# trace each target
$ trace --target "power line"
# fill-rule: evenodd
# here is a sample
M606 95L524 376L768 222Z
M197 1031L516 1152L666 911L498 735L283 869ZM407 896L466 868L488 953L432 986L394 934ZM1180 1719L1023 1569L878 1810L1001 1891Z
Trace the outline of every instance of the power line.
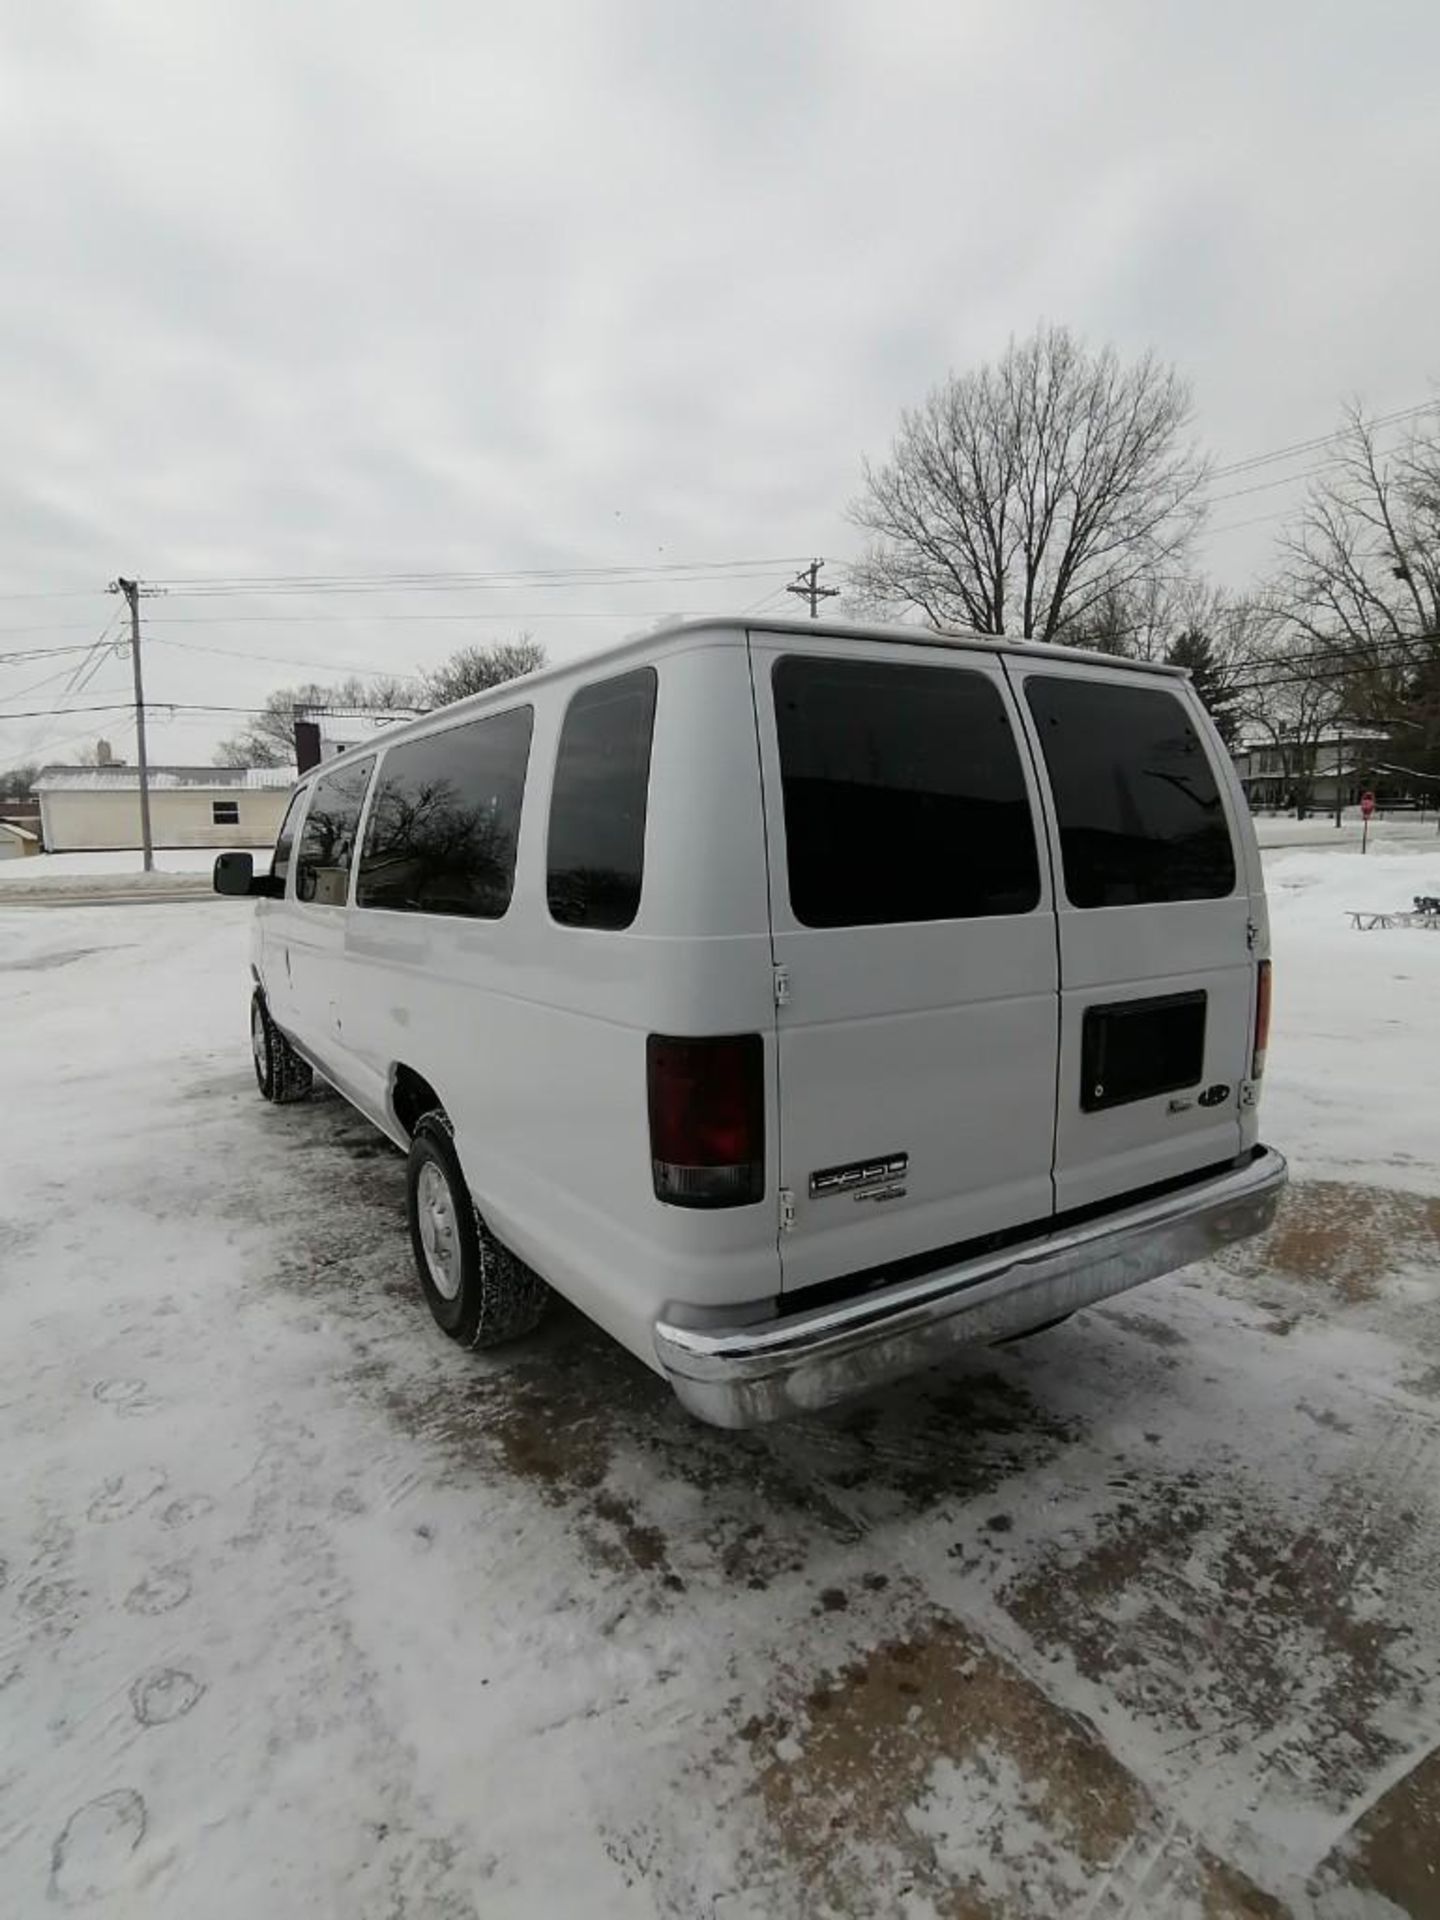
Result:
M1329 445L1343 438L1348 429L1342 428L1330 433L1257 454L1241 458L1213 469L1210 478L1222 478L1254 469ZM1440 400L1432 399L1379 416L1367 423L1372 430L1407 421L1440 405Z
M268 707L249 705L183 702L167 699L148 701L146 710L152 713L232 713L248 715L261 715L270 711ZM134 707L133 699L83 706L63 706L19 711L0 715L5 720L13 720L74 714L125 711ZM315 708L314 711L329 713L329 708Z
M93 631L94 623L92 618L84 621L53 623L39 625L11 626L0 627L0 634L30 634L40 632L67 631Z
M193 652L292 667L308 667L333 673L340 672L359 677L388 678L402 681L415 679L414 674L395 674L390 669L305 658L276 656L159 636L151 632L150 637L155 643L186 652Z
M1408 645L1399 639L1358 646L1323 648L1305 654L1242 665L1235 678L1221 683L1225 694L1261 692L1292 685L1319 684L1363 678L1374 673L1404 671L1429 666L1433 661L1404 651L1397 657L1389 657L1391 649ZM1411 637L1416 642L1434 642L1440 635L1426 633Z
M105 650L114 643L114 635L110 630L113 623L108 621L98 638L83 645L35 649L23 652L0 656L0 664L9 664L37 657L52 657L59 654L93 656L98 664ZM46 678L53 680L70 673L73 682L77 681L89 662L83 658L74 668L61 668L58 673ZM23 689L11 695L12 699L24 698L27 692L47 681L32 683L32 689Z
M467 610L463 612L386 612L375 614L271 613L195 616L146 616L147 632L159 625L250 624L332 624L357 625L429 622L496 622L513 625L529 620L540 621L605 620L623 622L641 620L676 611L667 605L662 607L591 610L512 609L503 613ZM734 609L693 608L680 610L682 617L735 618Z
M796 555L713 561L644 562L621 565L577 564L565 567L481 572L459 570L361 575L196 576L155 582L156 590L178 597L419 591L462 592L505 589L525 585L627 584L693 578L731 578L795 564Z
M15 691L10 697L14 700L24 699L39 690L72 674L72 668L67 665L56 672L31 683L26 687ZM4 709L0 707L0 719L4 718Z
M77 589L75 590L40 590L24 592L0 593L0 601L71 598L95 598L98 590L92 589Z
M1244 487L1209 496L1205 504L1214 505L1224 501L1248 497L1261 492L1292 485L1344 465L1345 459L1343 453L1292 473ZM1384 423L1372 422L1371 426L1378 429ZM1388 454L1397 450L1393 447L1382 450Z

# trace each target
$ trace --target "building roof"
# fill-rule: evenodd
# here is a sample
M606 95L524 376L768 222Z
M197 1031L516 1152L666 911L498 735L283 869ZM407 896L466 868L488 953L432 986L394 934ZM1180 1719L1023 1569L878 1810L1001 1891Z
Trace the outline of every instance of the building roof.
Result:
M0 832L25 841L37 841L39 835L13 821L0 820Z
M1341 723L1333 726L1328 725L1306 735L1304 744L1307 749L1314 746L1332 746L1338 744L1357 744L1369 741L1387 741L1391 736L1391 728ZM1242 734L1232 751L1237 754L1249 753L1278 748L1281 742L1273 736L1260 731Z
M150 766L147 779L151 791L190 791L201 793L248 791L289 790L298 776L292 767ZM136 791L140 782L137 768L131 765L82 767L55 765L44 768L32 785L36 793L75 791Z

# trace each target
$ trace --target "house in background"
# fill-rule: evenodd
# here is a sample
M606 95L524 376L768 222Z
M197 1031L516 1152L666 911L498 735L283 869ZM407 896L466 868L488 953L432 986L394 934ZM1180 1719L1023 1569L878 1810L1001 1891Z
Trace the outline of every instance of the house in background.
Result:
M1343 807L1358 804L1361 793L1375 783L1374 758L1383 757L1388 737L1386 731L1358 726L1326 729L1304 753L1311 772L1307 802L1310 811L1323 812L1334 810L1338 786ZM1252 811L1276 810L1293 806L1300 751L1293 743L1283 749L1266 735L1243 735L1231 753Z
M41 823L38 799L28 795L21 799L0 800L0 822L24 829L33 835L38 845L41 834Z
M151 766L148 778L153 845L158 848L206 847L256 849L273 845L296 777L293 768ZM44 845L48 852L137 849L142 846L138 771L132 766L111 764L91 767L51 766L44 769L33 785L40 804Z
M40 841L38 832L13 820L0 819L0 861L26 857L40 853Z

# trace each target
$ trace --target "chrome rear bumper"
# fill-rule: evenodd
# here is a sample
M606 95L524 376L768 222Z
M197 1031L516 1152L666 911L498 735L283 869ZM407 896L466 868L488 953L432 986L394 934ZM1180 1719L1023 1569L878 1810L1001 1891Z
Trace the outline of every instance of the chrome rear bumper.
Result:
M1261 1148L1248 1163L1203 1182L1028 1242L848 1300L732 1330L689 1328L661 1318L654 1329L658 1360L683 1404L699 1418L719 1426L745 1429L823 1406L938 1363L962 1346L995 1342L1038 1327L1263 1231L1272 1221L1288 1174L1281 1154Z

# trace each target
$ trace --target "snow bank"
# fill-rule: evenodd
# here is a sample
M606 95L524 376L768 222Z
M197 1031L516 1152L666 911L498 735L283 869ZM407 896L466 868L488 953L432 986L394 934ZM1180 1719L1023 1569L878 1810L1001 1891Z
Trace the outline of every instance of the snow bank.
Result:
M1275 964L1274 1020L1263 1110L1263 1134L1285 1150L1297 1176L1335 1176L1432 1193L1440 1160L1440 934L1412 928L1357 933L1347 918L1351 910L1409 909L1416 894L1440 894L1440 849L1422 853L1390 844L1362 858L1357 849L1271 851L1265 857Z
M41 854L27 859L0 862L0 886L81 877L143 877L143 858L138 850L95 851ZM154 858L155 871L162 874L210 874L219 848L156 848ZM273 848L250 849L257 863L268 862Z

